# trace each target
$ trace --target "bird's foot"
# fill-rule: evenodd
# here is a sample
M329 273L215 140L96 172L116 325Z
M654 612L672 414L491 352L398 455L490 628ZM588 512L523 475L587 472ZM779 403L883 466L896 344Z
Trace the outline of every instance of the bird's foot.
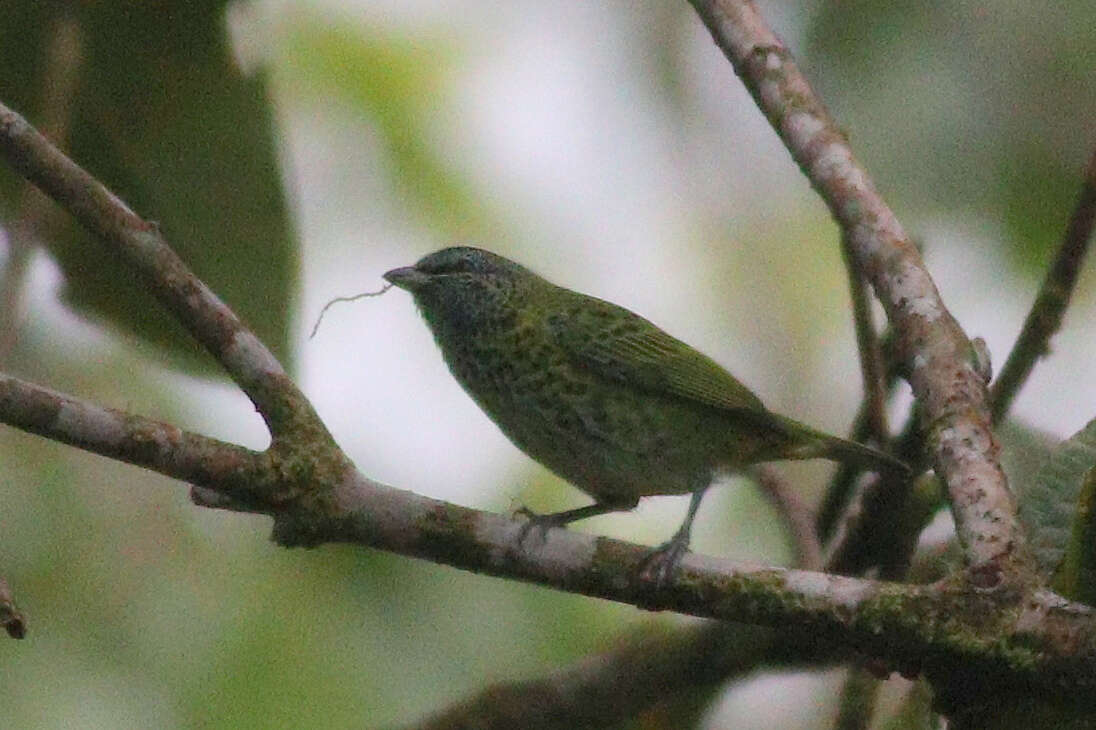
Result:
M517 543L519 548L524 547L526 541L530 534L534 531L539 532L541 545L547 540L547 531L552 528L565 526L568 521L563 513L540 514L533 511L524 505L513 511L513 516L524 516L527 521L522 525L518 534Z
M591 505L549 514L537 514L523 506L515 510L515 515L525 515L529 520L523 525L519 534L519 548L534 528L541 533L542 543L547 540L547 530L554 527L562 527L572 522L583 519L612 512L633 509L638 500L634 499L626 503L596 503Z
M657 588L663 588L672 580L683 557L688 552L689 540L688 535L675 535L672 539L652 550L642 559L638 566L637 573L642 580L655 582Z

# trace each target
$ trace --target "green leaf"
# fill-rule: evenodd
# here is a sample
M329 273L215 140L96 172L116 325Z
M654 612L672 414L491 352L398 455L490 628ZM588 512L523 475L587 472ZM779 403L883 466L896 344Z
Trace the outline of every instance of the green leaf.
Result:
M1093 521L1096 513L1093 508L1096 497L1096 470L1090 468L1085 474L1068 544L1063 560L1055 574L1052 584L1056 591L1069 598L1096 606L1096 525Z
M82 4L72 12L81 38L76 87L69 113L69 155L105 183L142 216L159 223L171 245L196 273L227 302L283 360L288 353L288 315L297 273L294 242L283 192L264 77L246 78L232 61L223 18L227 0L160 2L117 0ZM77 311L165 349L174 365L201 372L213 372L213 363L125 269L66 215L43 236L65 274L64 301ZM0 16L0 46L5 72L0 78L0 96L34 121L39 112L45 80L39 74L56 16L67 4L7 0ZM23 182L4 168L0 172L3 214L15 216Z
M1082 543L1091 529L1088 505L1092 498L1088 475L1096 460L1096 420L1092 420L1080 431L1054 449L1030 485L1018 493L1020 517L1026 528L1038 564L1046 575L1054 575L1054 583L1073 584L1075 590L1092 591L1091 578L1087 576L1092 558L1084 554L1092 549L1092 540L1087 548ZM1090 583L1085 589L1081 583Z

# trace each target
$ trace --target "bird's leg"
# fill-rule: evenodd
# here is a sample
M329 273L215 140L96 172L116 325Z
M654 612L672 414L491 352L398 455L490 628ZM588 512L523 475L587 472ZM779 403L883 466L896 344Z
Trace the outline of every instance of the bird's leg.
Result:
M522 545L529 534L534 528L541 532L542 540L546 538L547 530L553 527L562 527L574 521L612 512L632 510L638 503L638 498L629 502L600 502L583 507L547 514L538 514L524 506L516 510L516 514L524 515L529 519L522 527L518 537L518 545Z
M639 572L641 576L647 579L653 578L660 587L666 584L672 577L681 559L688 550L692 526L704 495L708 488L708 484L692 493L690 504L684 521L672 538L650 552L640 564Z

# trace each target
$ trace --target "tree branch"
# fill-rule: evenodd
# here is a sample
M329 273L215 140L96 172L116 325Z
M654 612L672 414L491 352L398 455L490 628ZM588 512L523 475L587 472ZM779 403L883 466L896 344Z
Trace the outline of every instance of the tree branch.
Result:
M333 494L332 501L303 501L280 511L260 499L235 501L233 508L274 514L276 540L285 545L314 545L326 542L346 542L371 546L500 577L513 578L651 609L672 610L697 616L803 629L818 640L850 646L897 666L908 666L931 654L936 671L956 671L973 663L992 667L995 674L1037 681L1066 657L1096 665L1096 619L1089 609L1069 604L1049 593L1023 607L1032 630L1012 645L1004 638L1016 634L1010 625L986 626L986 616L1015 616L997 606L985 607L988 596L959 585L948 591L774 568L753 569L699 555L686 555L677 578L666 588L635 579L648 553L647 547L558 529L549 530L542 546L515 548L524 522L466 508L379 485L350 470L341 484L314 490L319 494ZM259 454L134 416L93 406L7 378L0 399L0 419L35 433L200 483L211 483L230 494L255 494L253 479L272 479ZM1065 625L1050 626L1029 616L1054 612L1066 617ZM1081 673L1070 681L1087 684L1094 673ZM948 619L950 631L941 631L941 611ZM203 502L204 489L196 488L196 501ZM1032 667L1044 670L1031 677Z
M1010 591L985 591L963 577L930 586L913 586L781 568L753 568L697 554L686 554L675 578L666 586L636 579L650 552L648 547L561 529L549 529L540 545L516 547L524 522L393 489L351 473L337 489L333 514L289 512L275 514L275 539L286 545L346 542L371 546L498 577L515 579L655 610L669 610L696 616L778 627L797 626L819 641L840 644L904 669L924 669L937 678L962 674L964 684L994 682L998 692L1001 686L1039 687L1054 693L1096 683L1096 616L1092 608L1069 602L1047 590L1028 595Z
M831 539L843 513L849 505L857 479L864 472L853 465L841 463L837 468L827 487L822 502L817 511L816 527L821 539L825 542ZM871 438L873 428L871 424L873 405L867 395L861 402L849 432L848 438L859 443ZM890 354L893 350L893 338L888 333L878 345L885 364L885 390L884 401L893 389L898 377L898 365ZM915 463L922 458L920 448L914 454L901 448L907 444L900 440L896 445L895 455L908 463Z
M0 373L0 421L25 431L94 453L145 468L191 483L213 486L231 492L250 492L271 481L272 467L268 456L236 445L184 431L172 425L113 409L99 406Z
M1096 618L1087 607L1070 604L1048 591L1017 606L1020 595L1006 596L1013 611L1001 605L999 592L978 591L960 580L956 585L925 588L777 568L752 568L695 554L686 555L676 578L664 587L637 578L650 550L642 546L555 528L547 531L542 544L517 548L524 522L435 500L372 482L349 468L339 483L310 484L306 497L278 507L251 480L275 480L281 476L276 462L265 465L254 453L134 416L93 406L7 378L0 399L0 419L29 431L194 481L213 484L218 491L195 486L195 502L223 507L228 493L232 509L273 514L275 540L286 546L344 542L374 547L499 577L511 578L655 610L671 610L697 616L780 627L796 626L818 641L850 647L898 667L918 666L944 675L978 668L1003 682L1087 686L1096 676ZM1065 676L1062 666L1087 668Z
M291 424L330 439L322 423L267 348L206 285L194 276L164 240L155 224L144 221L109 190L52 145L20 115L0 103L0 152L10 165L68 210L81 224L94 233L136 270L156 297L217 360L254 403L277 442L281 435L292 430Z
M863 383L867 431L867 435L881 447L886 447L889 434L886 410L887 380L881 348L872 322L870 301L862 273L858 267L849 236L842 234L842 252L849 280L851 303Z
M1059 330L1079 274L1096 221L1096 149L1088 161L1080 192L1068 224L1062 244L1045 278L1031 310L1026 318L1020 334L991 390L991 408L994 422L1000 421L1007 412L1016 394L1030 374L1037 360L1048 352L1050 338Z
M816 529L814 515L775 469L767 465L760 465L754 469L756 480L765 495L776 509L787 527L795 549L795 565L811 570L821 570L823 565L822 546Z
M847 235L857 267L865 273L886 310L915 396L924 407L926 435L937 473L947 484L958 533L973 579L988 589L1000 585L1004 579L1031 575L1014 501L997 458L998 446L991 431L985 383L980 374L971 343L945 307L917 251L855 157L841 131L797 67L788 49L770 29L750 0L690 0L757 103Z
M794 629L770 630L732 624L710 622L652 635L650 627L607 653L592 656L540 679L498 684L434 715L430 720L413 726L422 730L442 730L474 727L483 730L522 728L529 730L567 730L578 727L609 727L641 713L658 704L670 702L679 694L724 682L729 677L764 668L816 665L841 661L849 652L817 642Z

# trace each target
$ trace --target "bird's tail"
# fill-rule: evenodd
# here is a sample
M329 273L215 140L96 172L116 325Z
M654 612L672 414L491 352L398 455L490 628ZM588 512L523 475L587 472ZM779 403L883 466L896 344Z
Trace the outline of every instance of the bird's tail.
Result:
M786 427L800 436L804 437L799 446L782 458L799 459L821 458L863 467L870 469L909 474L912 470L906 463L891 455L871 447L824 433L794 421L780 417Z
M891 455L871 447L844 439L830 436L826 436L822 444L821 457L837 461L850 463L859 466L904 474L909 474L912 470L906 463Z

